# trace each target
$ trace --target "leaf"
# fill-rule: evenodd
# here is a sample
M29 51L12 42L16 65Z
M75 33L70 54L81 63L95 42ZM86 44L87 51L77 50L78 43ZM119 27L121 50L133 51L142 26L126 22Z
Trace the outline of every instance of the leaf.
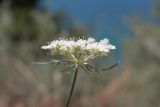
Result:
M86 63L88 64L84 64L87 70L90 71L94 71L98 73L101 71L111 70L112 69L118 65L119 63L119 62L107 68L97 67L94 65Z
M63 61L52 59L51 61L47 62L31 62L34 64L56 64L54 65L61 64L70 64L74 62L72 61Z
M57 63L59 63L61 61L53 59L50 61Z
M98 68L94 65L90 64L86 64L86 68L90 71L99 72L99 68Z
M81 66L84 71L88 74L89 74L89 71L84 67L86 66L81 65L83 66Z
M63 60L60 62L67 63L73 63L73 61L67 60Z
M101 68L95 68L95 72L99 73L100 69Z
M117 66L119 63L117 63L108 68L102 68L101 71L106 70L110 70Z
M54 64L54 62L31 62L34 64Z
M72 71L75 65L74 63L73 65L71 65L61 71L64 72L65 72L71 69Z
M76 63L72 62L66 62L61 64L65 65L63 66L68 66Z
M64 64L75 63L73 61L65 60L58 60L52 59L54 60L50 60L56 63L57 64Z

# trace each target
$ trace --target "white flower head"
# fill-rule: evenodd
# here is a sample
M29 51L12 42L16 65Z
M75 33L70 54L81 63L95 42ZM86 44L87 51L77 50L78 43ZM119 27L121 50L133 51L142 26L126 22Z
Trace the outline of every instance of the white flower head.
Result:
M47 49L52 51L52 53L57 53L61 54L65 56L68 55L73 57L71 58L78 58L76 57L83 59L83 60L87 60L95 57L96 56L103 55L107 55L110 50L115 49L116 49L115 46L114 46L110 44L108 39L105 38L105 39L98 41L100 42L95 41L95 39L90 37L90 38L86 39L88 40L83 39L79 39L77 40L73 38L69 39L62 39L62 38L58 40L55 40L49 43L48 45L40 47L43 49Z

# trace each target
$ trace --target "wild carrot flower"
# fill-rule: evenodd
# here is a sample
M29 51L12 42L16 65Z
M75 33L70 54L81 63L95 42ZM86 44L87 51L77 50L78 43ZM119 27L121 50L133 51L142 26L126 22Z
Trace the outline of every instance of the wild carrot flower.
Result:
M108 68L96 67L95 65L88 63L88 60L95 58L99 56L106 56L109 54L110 50L113 50L117 48L115 46L110 44L108 39L105 38L105 39L98 41L97 41L93 38L88 38L87 40L83 39L76 39L72 38L68 39L64 39L60 38L60 39L52 41L53 42L48 43L48 45L43 46L40 48L47 50L51 50L49 51L53 54L52 55L56 54L60 54L66 57L67 57L68 60L51 60L50 62L46 63L40 63L43 64L53 64L51 63L58 64L68 64L68 67L63 71L72 70L73 70L75 74L74 77L72 85L70 92L70 95L66 104L66 107L68 107L71 99L74 88L76 81L77 75L80 67L85 70L83 71L89 72L94 71L96 72L105 70L109 70L116 66L118 64L115 64L112 66Z
M56 54L56 53L66 56L70 58L70 60L74 61L81 60L79 61L84 62L90 59L94 58L98 56L104 56L108 55L108 53L111 49L115 49L115 46L114 46L110 44L108 39L104 39L99 41L100 42L96 42L94 38L88 38L88 40L80 39L63 39L55 40L49 43L48 45L40 47L43 49L47 49L50 50L52 54Z

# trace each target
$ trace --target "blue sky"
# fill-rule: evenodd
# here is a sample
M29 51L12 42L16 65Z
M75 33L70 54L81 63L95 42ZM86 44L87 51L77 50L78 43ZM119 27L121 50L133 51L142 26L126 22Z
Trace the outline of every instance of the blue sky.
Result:
M130 17L135 14L140 14L141 16L146 18L150 16L152 9L153 0L40 0L40 5L47 8L51 12L55 12L63 10L67 12L72 18L74 20L82 24L91 24L95 25L97 31L91 33L96 34L98 34L103 35L110 32L113 29L115 29L122 34L123 33L127 33L128 31L127 26L127 22L126 18L129 17Z
M95 25L96 31L94 32L89 33L94 35L93 36L98 38L100 39L106 37L110 39L117 47L119 52L121 50L123 43L123 41L125 38L130 36L128 25L126 18L133 16L134 14L138 14L142 16L140 17L146 18L146 19L150 17L152 10L153 0L40 0L39 5L43 7L45 7L51 12L55 12L59 11L64 10L72 17L72 19L84 25L91 24ZM115 31L119 33L111 33Z
M137 13L145 15L149 14L151 10L152 0L40 0L44 7L45 6L51 11L55 11L64 10L74 18L77 20L78 20L83 23L84 22L88 22L96 20L102 17L116 17L121 19L122 18L125 16L128 16L137 12Z

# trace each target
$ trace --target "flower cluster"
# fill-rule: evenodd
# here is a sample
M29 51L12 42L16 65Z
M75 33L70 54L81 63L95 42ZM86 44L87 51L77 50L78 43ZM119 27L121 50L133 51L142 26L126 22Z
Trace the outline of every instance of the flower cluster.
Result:
M107 55L108 53L111 49L115 49L115 46L114 46L110 44L108 39L104 39L99 41L100 42L96 42L94 38L88 38L87 40L81 39L75 39L72 38L68 39L63 39L55 40L51 42L46 46L42 46L42 49L47 49L51 50L51 51L53 54L58 53L66 56L67 55L73 56L71 57L77 59L77 57L84 59L82 60L87 60L95 57L96 56L103 55Z

